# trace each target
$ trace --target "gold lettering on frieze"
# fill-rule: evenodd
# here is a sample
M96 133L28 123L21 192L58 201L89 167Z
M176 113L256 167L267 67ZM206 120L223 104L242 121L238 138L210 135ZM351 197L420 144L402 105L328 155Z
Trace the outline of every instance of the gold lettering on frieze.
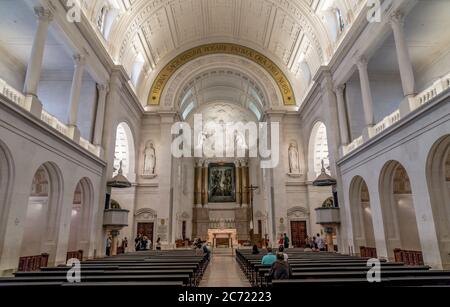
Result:
M148 100L148 105L159 105L161 97L165 87L170 79L175 73L180 68L187 63L200 57L215 54L227 54L240 56L252 61L264 68L275 81L282 95L284 105L295 105L296 103L292 86L282 70L271 60L262 54L250 48L236 44L226 43L216 43L212 44L208 44L196 47L186 51L176 57L167 64L161 71L156 78L152 86Z

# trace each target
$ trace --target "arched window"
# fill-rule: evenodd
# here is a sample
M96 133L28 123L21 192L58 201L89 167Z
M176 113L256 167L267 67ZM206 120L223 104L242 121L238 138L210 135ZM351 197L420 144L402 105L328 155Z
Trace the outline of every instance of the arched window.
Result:
M186 119L192 110L193 110L194 106L194 102L192 102L194 101L190 102L183 112L182 115L183 119L186 120Z
M99 10L97 18L97 26L99 30L102 34L105 39L108 39L114 21L119 14L120 10L116 5L114 1L107 0L106 2L105 0L105 5Z
M131 77L132 84L136 87L137 87L142 70L145 63L145 61L143 56L140 52L136 57L136 58L133 64L131 75L130 77Z
M309 85L311 81L312 77L311 76L311 71L308 63L304 60L300 63L300 68L306 85Z
M105 23L108 12L109 11L107 6L103 6L100 11L98 16L97 23L98 28L103 35L105 35Z
M123 175L127 177L128 180L133 181L135 176L134 173L134 144L132 135L131 130L126 123L120 123L117 128L116 137L115 149L114 164L114 171L113 176L117 175L120 167L120 163L122 162L122 167Z
M262 119L261 118L261 112L255 104L252 101L249 105L250 110L254 113L258 120Z
M322 159L324 162L324 166L327 171L329 167L329 154L326 128L325 124L321 122L317 122L314 126L312 130L310 138L309 151L309 166L310 172L314 172L316 176L320 175L322 167Z
M343 17L340 9L339 8L335 8L336 20L337 20L338 30L340 34L343 30L344 30L345 26L344 18Z

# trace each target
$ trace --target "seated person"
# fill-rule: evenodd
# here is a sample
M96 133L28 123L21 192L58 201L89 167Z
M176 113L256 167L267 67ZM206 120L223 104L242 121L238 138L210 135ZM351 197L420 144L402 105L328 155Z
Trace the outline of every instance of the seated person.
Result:
M253 255L258 254L259 254L259 251L257 245L255 245L257 244L253 245L252 254L255 254Z
M262 261L262 265L267 266L272 266L272 265L276 260L276 256L272 253L272 249L273 248L269 247L267 249L267 254L263 256Z
M277 253L276 258L277 258L276 262L274 262L269 273L270 278L273 280L277 280L288 279L292 276L292 272L291 268L288 263L284 261L284 257L283 253Z
M278 251L279 253L283 254L284 258L284 261L288 262L286 261L288 261L288 257L287 253L284 252L284 246L281 246L280 244Z

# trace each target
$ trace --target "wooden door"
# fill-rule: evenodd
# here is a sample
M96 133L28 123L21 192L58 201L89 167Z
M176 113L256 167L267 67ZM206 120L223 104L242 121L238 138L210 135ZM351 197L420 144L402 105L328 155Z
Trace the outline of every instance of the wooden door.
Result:
M140 234L146 236L153 242L153 233L154 223L138 223L137 230L137 234Z
M305 247L305 241L307 236L306 221L291 221L291 241L293 246L296 247Z

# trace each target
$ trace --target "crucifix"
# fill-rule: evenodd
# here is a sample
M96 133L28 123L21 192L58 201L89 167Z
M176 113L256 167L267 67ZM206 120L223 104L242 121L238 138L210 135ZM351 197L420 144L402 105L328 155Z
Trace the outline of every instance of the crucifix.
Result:
M254 242L254 226L253 207L253 192L260 187L256 186L250 185L249 187L245 187L250 193L250 208L251 212L250 229L250 239L252 244L254 244L257 242Z

